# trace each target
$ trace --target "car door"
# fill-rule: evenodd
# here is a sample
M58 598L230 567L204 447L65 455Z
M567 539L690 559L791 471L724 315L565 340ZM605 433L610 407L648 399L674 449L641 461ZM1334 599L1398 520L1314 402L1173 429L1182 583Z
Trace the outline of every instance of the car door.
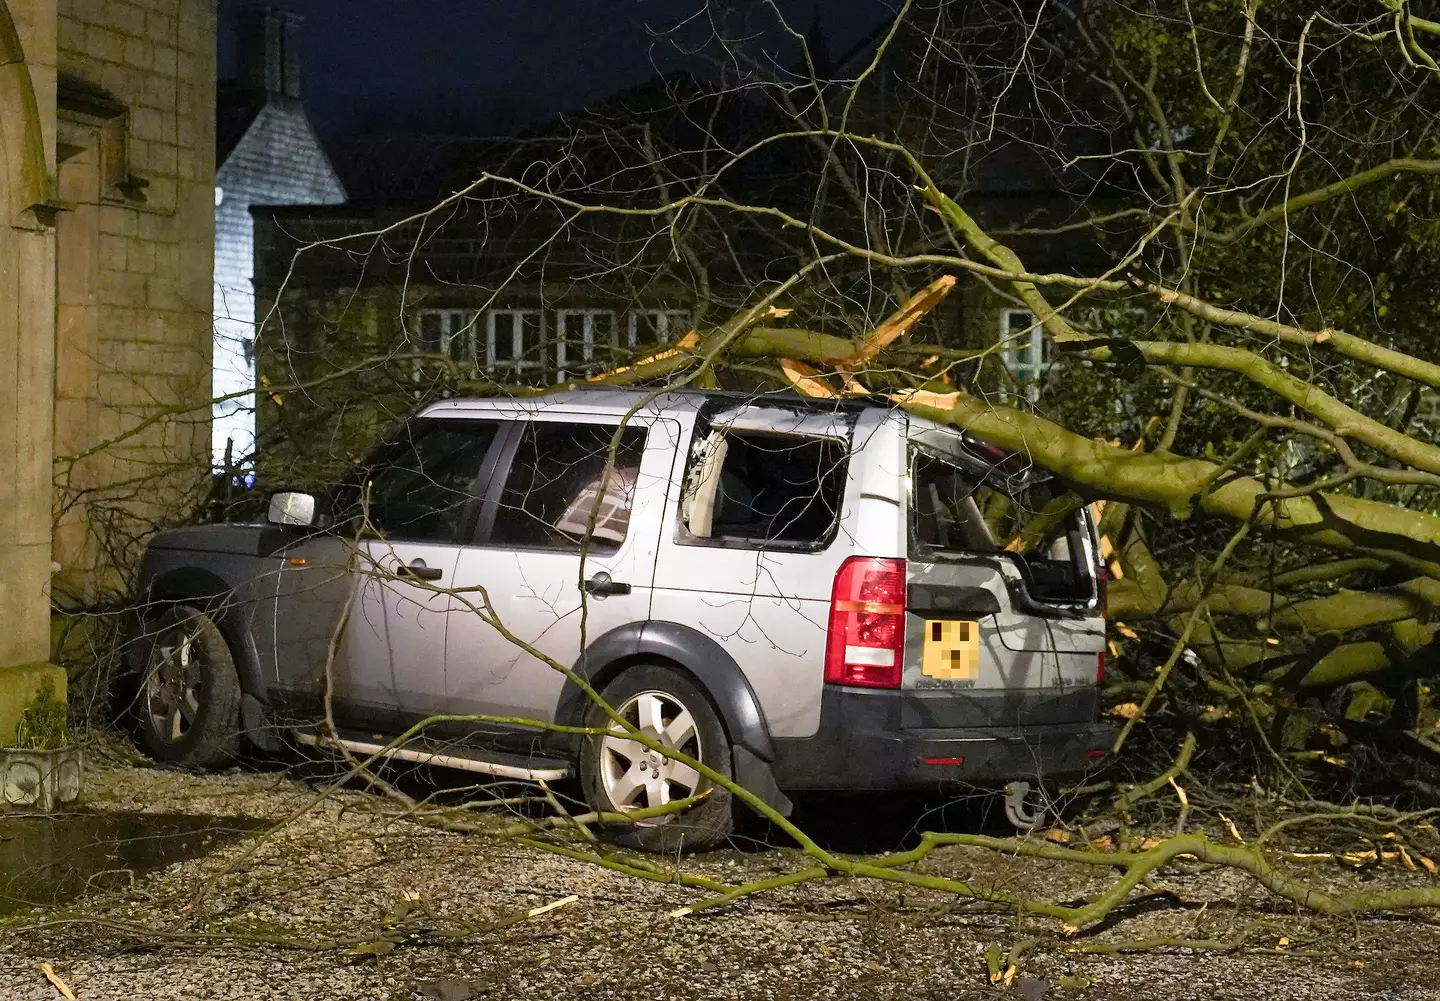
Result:
M445 702L445 636L458 543L472 531L479 511L476 483L488 477L487 463L492 463L500 425L494 421L448 418L412 421L371 468L360 497L363 529L356 544L354 568L357 584L334 681L335 699L350 722L390 730L443 710Z
M451 711L551 720L565 679L544 658L572 666L585 646L615 627L648 618L657 542L665 509L680 431L676 421L635 415L622 424L619 415L602 416L542 413L515 422L499 468L505 470L487 497L473 544L462 548L454 572L454 586L483 608L482 587L496 618L514 640L467 608L452 614L447 635L447 694ZM612 441L619 431L613 467L609 463Z

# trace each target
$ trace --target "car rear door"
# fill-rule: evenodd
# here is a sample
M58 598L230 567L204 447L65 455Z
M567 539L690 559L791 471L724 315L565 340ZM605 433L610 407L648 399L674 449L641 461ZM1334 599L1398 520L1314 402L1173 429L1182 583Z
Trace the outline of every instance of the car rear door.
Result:
M649 618L657 541L666 508L681 429L677 421L652 415L610 414L568 413L545 409L526 412L509 426L504 451L470 542L461 549L452 579L458 592L448 626L446 691L449 711L551 720L566 678L546 660L572 666L584 648L614 628ZM497 623L488 623L483 615L487 599Z

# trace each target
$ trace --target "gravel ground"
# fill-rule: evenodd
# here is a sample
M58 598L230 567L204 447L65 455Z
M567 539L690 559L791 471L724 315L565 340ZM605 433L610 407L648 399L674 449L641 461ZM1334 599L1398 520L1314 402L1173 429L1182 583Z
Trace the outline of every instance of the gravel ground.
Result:
M93 896L71 906L14 915L0 922L0 999L50 1000L61 996L40 969L47 962L81 999L395 999L624 998L628 999L755 998L956 999L970 998L1223 999L1440 999L1440 923L1426 918L1338 921L1300 914L1234 873L1164 874L1155 888L1170 891L1101 930L1067 942L1046 924L1018 925L1014 917L865 881L836 880L786 889L731 907L680 919L667 914L701 895L488 837L445 832L398 817L386 801L351 791L293 817L313 801L316 788L272 772L195 776L111 763L91 770L87 796L91 810L205 813L285 822L205 855L141 876L129 888ZM1106 873L955 848L928 858L925 870L1066 901L1086 897L1104 884ZM1211 953L1176 950L1119 956L1077 955L1070 946L1162 936L1228 938L1250 925L1249 946L1273 952ZM687 870L730 881L785 872L802 864L793 849L718 852L683 862ZM1013 985L991 986L985 974L984 946L1038 937ZM1430 877L1391 866L1371 875L1371 885L1430 885ZM576 902L502 928L497 922L573 894ZM1356 878L1326 866L1314 874L1332 884Z

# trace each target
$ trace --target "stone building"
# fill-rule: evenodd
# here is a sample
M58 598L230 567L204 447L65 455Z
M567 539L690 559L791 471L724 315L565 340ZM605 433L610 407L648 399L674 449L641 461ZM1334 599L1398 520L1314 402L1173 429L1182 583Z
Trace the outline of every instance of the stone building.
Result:
M565 213L540 199L458 198L436 213L426 212L485 171L516 175L535 163L564 156L578 175L615 180L615 199L628 198L652 176L640 149L612 141L612 131L592 112L583 124L572 116L514 140L404 135L349 139L337 144L336 157L349 198L344 205L254 205L254 283L260 320L255 345L259 400L256 474L263 488L321 483L372 442L376 434L458 377L538 385L591 372L652 351L690 330L697 313L694 276L653 238L653 220L610 216L565 221ZM675 110L695 92L692 83L678 75L653 81L608 100L601 110L624 122L640 114L676 145L693 145L694 136L674 137L690 120Z
M428 202L328 206L274 206L255 209L256 291L261 316L256 357L260 385L256 471L263 488L323 484L427 397L460 379L539 385L586 374L656 350L691 329L695 306L691 286L668 271L665 260L644 261L643 227L578 226L562 240L544 241L556 224L554 213L529 204L518 221L507 211L498 221L470 211L444 225L428 227L423 214ZM632 281L618 280L592 256L599 247L618 256L627 247L634 249ZM382 240L354 240L355 234L386 231ZM547 246L543 260L535 261L535 247ZM334 239L333 246L305 246Z
M201 486L209 440L213 221L215 16L213 0L0 0L0 325L0 615L0 744L10 741L20 708L45 674L63 683L63 673L51 667L51 600L62 607L89 606L123 586L122 567L147 528L175 514Z
M333 204L345 201L345 191L305 113L301 93L301 17L266 6L241 10L237 33L238 79L221 83L217 101L217 166L215 182L214 365L213 461L221 467L229 454L232 467L245 468L255 445L255 303L252 205Z
M258 401L260 476L266 486L302 485L344 466L374 435L431 393L554 383L650 354L694 327L722 322L778 271L813 251L792 228L694 211L673 231L645 212L662 194L686 191L729 150L753 149L705 190L713 198L782 208L795 218L815 218L828 232L852 234L866 210L828 181L814 144L757 142L796 127L791 113L746 90L723 93L673 73L536 127L514 141L391 136L342 157L351 197L346 205L255 207L255 285L265 319L259 333L257 372L262 384L306 384L305 391L266 392ZM1048 345L1034 315L981 282L968 281L917 328L914 339L993 356L984 375L992 391L1033 398L1052 365ZM1063 218L1074 204L1063 183L1025 143L1014 142L955 182L966 203L991 226ZM858 334L854 303L873 302L874 272L835 266L828 295L803 301L796 318L830 334ZM854 111L857 132L877 134L904 118L894 110L917 61L901 46ZM1090 247L1080 239L1016 238L1015 245L1038 269L1082 269ZM538 195L477 177L513 177L584 204L634 208L636 214L578 213ZM830 70L851 80L864 71L874 52L869 39ZM368 361L365 371L342 379L338 370ZM891 191L897 206L910 195Z

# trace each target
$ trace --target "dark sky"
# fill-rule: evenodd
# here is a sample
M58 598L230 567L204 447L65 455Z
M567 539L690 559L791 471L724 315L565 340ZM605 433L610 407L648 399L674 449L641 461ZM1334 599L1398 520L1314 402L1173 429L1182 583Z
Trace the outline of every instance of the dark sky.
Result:
M660 73L684 67L700 73L705 63L678 50L675 42L692 49L713 39L711 11L725 7L724 0L709 5L703 0L272 0L273 4L305 15L303 83L307 110L323 137L394 131L445 131L479 134L508 131L609 94ZM781 13L796 29L807 31L818 13L828 49L839 56L873 30L893 6L892 0L774 0ZM768 51L787 64L800 50L777 29L777 18L765 0L730 0L729 6L748 21L750 51ZM220 76L234 73L233 13L253 0L220 0Z

